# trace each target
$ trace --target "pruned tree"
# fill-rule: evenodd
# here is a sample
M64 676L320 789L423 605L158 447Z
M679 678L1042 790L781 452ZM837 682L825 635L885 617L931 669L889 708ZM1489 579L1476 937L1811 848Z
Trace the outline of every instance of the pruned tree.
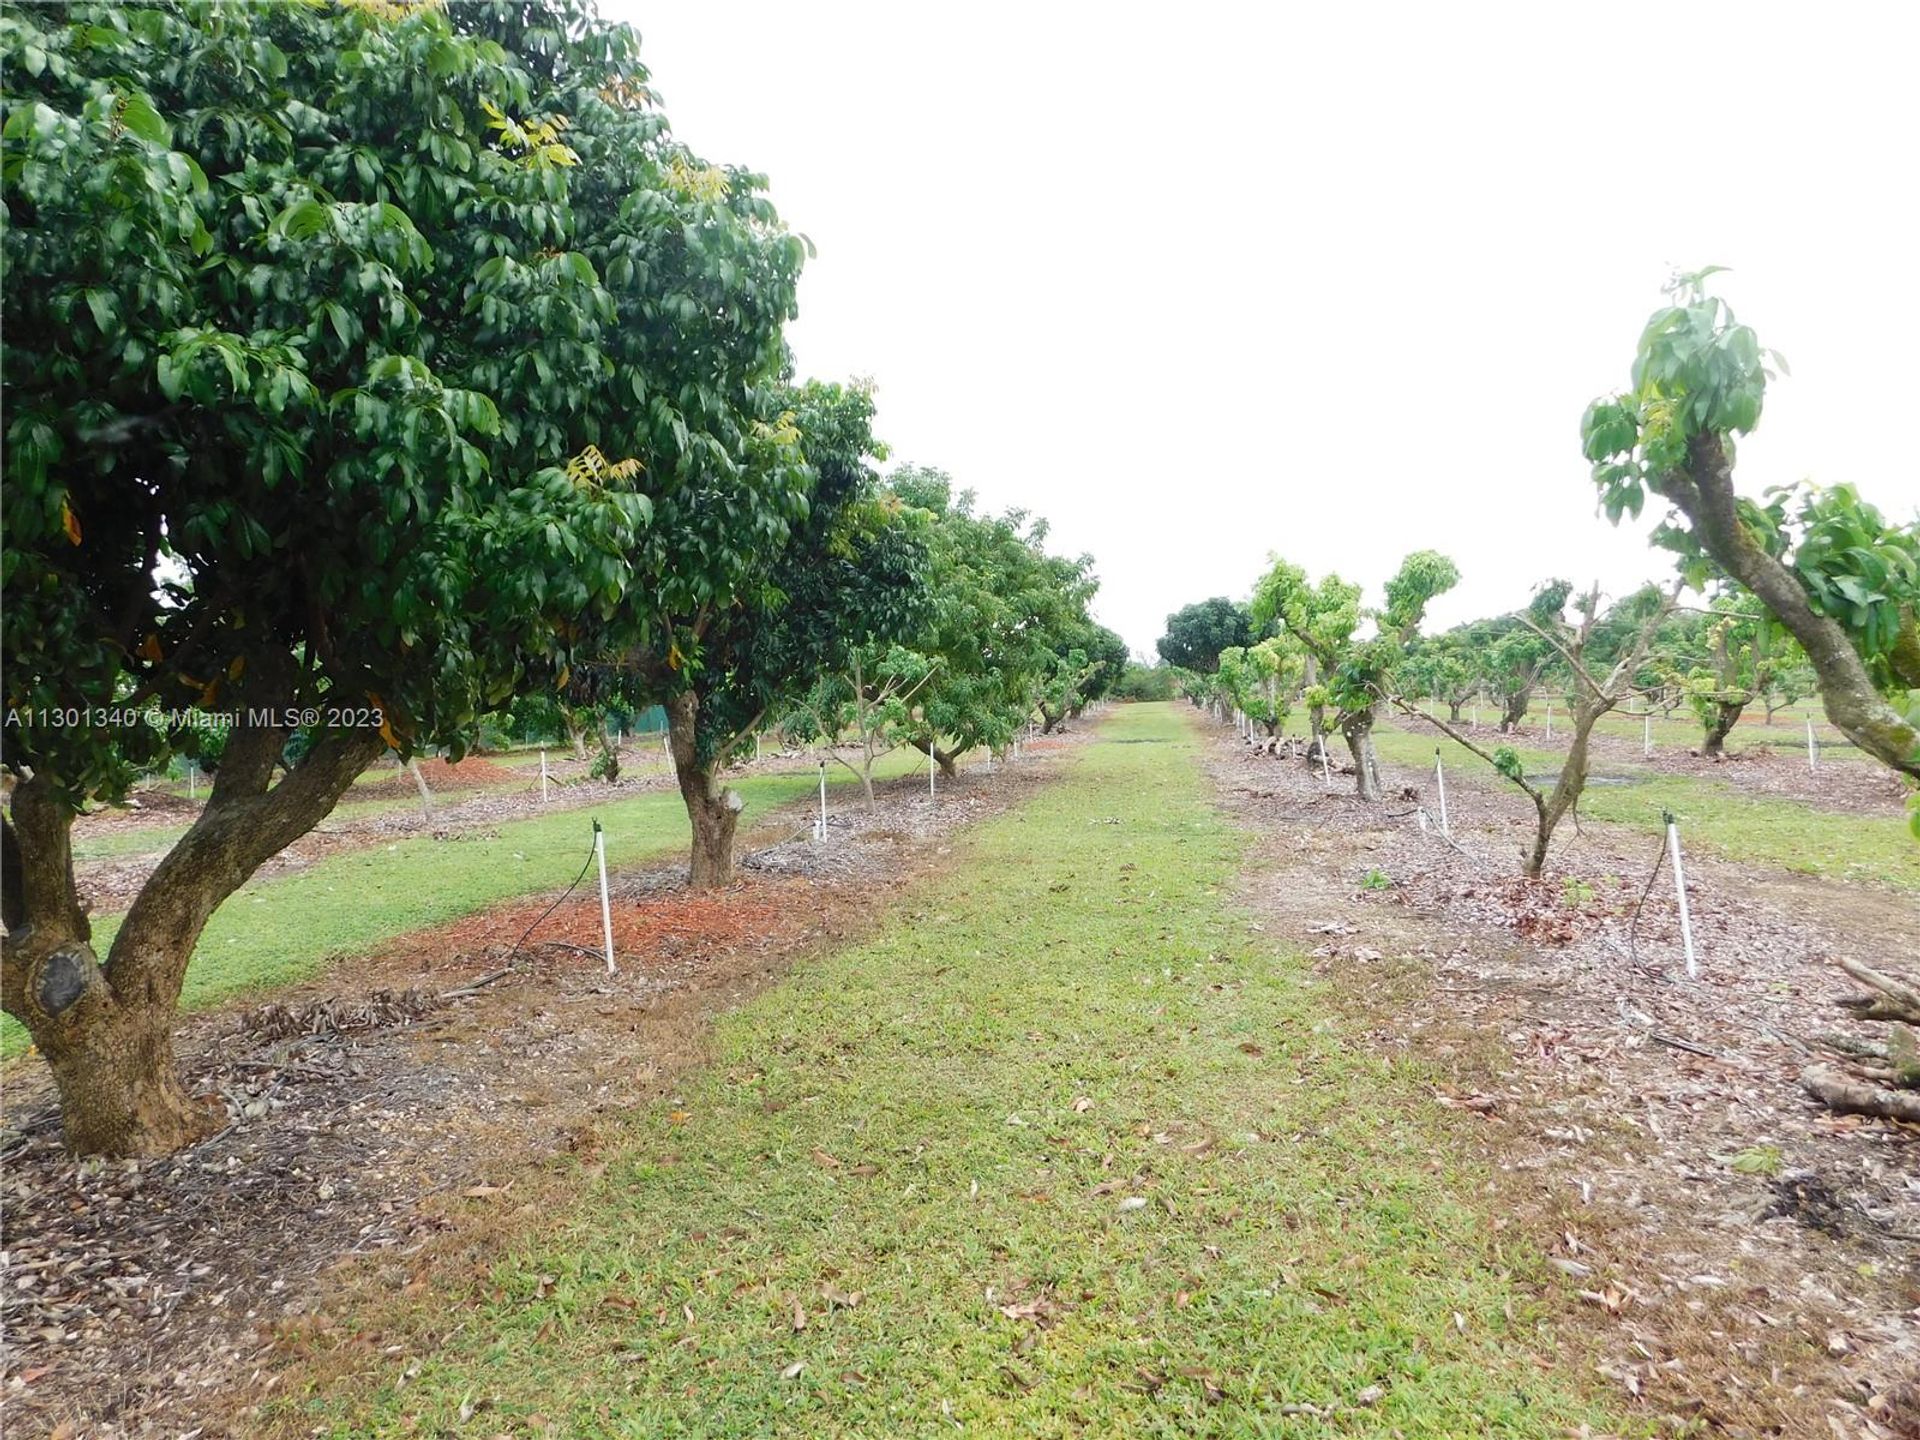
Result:
M859 778L866 805L875 804L874 767L885 755L908 743L916 728L914 701L919 691L931 680L938 662L895 642L857 646L850 652L845 668L822 678L796 709L799 726L788 725L802 738L820 741L827 755ZM845 758L836 743L851 729L858 749L858 764Z
M1600 597L1597 584L1580 597L1577 619L1570 623L1560 614L1545 612L1539 599L1514 618L1551 648L1571 674L1568 753L1551 788L1543 789L1527 774L1518 752L1508 745L1488 751L1451 724L1425 715L1404 698L1396 697L1396 706L1408 715L1423 718L1484 761L1528 796L1535 809L1535 834L1522 852L1522 871L1528 878L1541 878L1557 826L1570 814L1575 813L1589 776L1591 735L1597 721L1635 691L1635 678L1648 656L1660 627L1678 596L1679 584L1647 608L1644 591L1622 603L1622 608L1641 612L1625 646L1608 647L1598 626Z
M1352 754L1358 794L1364 800L1377 799L1383 790L1372 735L1379 707L1393 691L1397 668L1417 634L1428 603L1458 582L1458 570L1450 560L1434 551L1419 551L1408 556L1386 586L1386 607L1372 613L1378 627L1372 639L1356 638L1361 621L1360 588L1331 575L1313 587L1299 567L1277 560L1256 588L1250 616L1258 628L1273 624L1292 637L1319 668L1318 690L1309 690L1309 703L1327 703L1336 708L1335 721Z
M1294 637L1283 633L1246 648L1230 647L1219 655L1218 683L1230 696L1232 704L1272 738L1277 738L1301 689L1305 671L1306 651Z
M1857 746L1910 781L1920 781L1920 521L1894 525L1849 486L1775 488L1760 503L1739 495L1734 485L1735 442L1760 422L1768 384L1785 367L1705 284L1719 266L1674 279L1668 304L1655 311L1642 331L1627 391L1594 401L1582 417L1583 448L1609 519L1639 513L1649 492L1672 508L1655 537L1680 555L1683 572L1700 582L1713 566L1745 587L1802 647L1816 679L1827 716ZM1915 1118L1912 1066L1894 1066L1900 1087L1848 1084L1829 1066L1814 1066L1802 1078L1811 1092L1840 1107ZM1875 969L1856 975L1902 1011L1886 1051L1912 1054L1913 983ZM1916 836L1920 834L1919 792L1911 806Z
M1754 430L1779 359L1704 286L1711 269L1675 279L1671 303L1656 311L1642 332L1628 391L1592 402L1581 421L1584 448L1608 518L1639 514L1649 492L1673 507L1657 538L1678 552L1689 576L1703 581L1709 562L1753 594L1803 648L1816 675L1828 718L1862 749L1911 779L1920 780L1920 721L1905 697L1920 686L1920 633L1914 617L1920 598L1920 523L1894 527L1847 486L1775 489L1763 505L1740 497L1734 487L1734 438Z

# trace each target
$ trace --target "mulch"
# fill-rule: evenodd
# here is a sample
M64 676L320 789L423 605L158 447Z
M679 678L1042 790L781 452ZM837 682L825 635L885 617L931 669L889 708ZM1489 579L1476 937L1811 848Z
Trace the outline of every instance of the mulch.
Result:
M1270 931L1301 946L1347 1005L1364 1009L1381 1052L1447 1077L1436 1098L1480 1117L1490 1163L1543 1217L1564 1299L1593 1320L1592 1363L1602 1383L1648 1411L1695 1418L1713 1433L1895 1435L1920 1364L1920 1132L1890 1122L1829 1114L1796 1081L1826 1031L1856 1029L1831 1003L1853 987L1829 962L1837 954L1896 959L1920 954L1920 906L1904 894L1708 858L1688 857L1688 896L1701 974L1687 977L1670 870L1638 904L1659 846L1656 836L1591 822L1563 825L1545 881L1518 875L1520 843L1531 832L1531 807L1511 790L1461 772L1448 783L1454 846L1418 824L1430 776L1385 765L1392 800L1364 806L1339 775L1330 790L1296 761L1253 756L1229 734L1215 746L1212 766L1226 805L1262 836L1246 894ZM1373 870L1388 878L1383 889L1362 884Z

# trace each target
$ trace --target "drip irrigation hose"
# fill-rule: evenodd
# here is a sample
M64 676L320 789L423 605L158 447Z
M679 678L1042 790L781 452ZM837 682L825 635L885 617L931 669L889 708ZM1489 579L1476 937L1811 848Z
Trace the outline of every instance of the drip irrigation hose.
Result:
M1667 843L1664 830L1658 844L1655 862L1646 884L1637 902L1630 922L1627 940L1629 960L1631 964L1638 964L1636 937L1637 926L1642 910L1665 861Z
M507 960L510 964L520 952L533 931L547 918L570 896L585 877L594 860L595 848L590 842L586 858L580 871L566 889L526 929L508 952Z

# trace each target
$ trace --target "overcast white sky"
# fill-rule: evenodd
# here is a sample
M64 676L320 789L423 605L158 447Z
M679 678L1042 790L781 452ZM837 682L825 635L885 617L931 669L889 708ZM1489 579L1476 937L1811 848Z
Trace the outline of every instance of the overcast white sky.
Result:
M1055 548L1097 557L1101 618L1149 652L1170 609L1218 593L1244 598L1271 552L1378 587L1409 549L1438 547L1465 575L1433 615L1439 625L1514 608L1550 573L1620 591L1668 568L1636 530L1613 531L1597 516L1576 433L1587 400L1624 382L1639 328L1675 267L1734 266L1720 290L1792 367L1740 458L1743 489L1802 478L1851 482L1901 519L1920 506L1911 428L1920 386L1920 237L1916 225L1920 7L1711 5L949 5L604 1L640 28L656 88L679 135L707 158L765 171L784 217L816 242L791 338L803 375L874 378L882 433L897 460L941 466L995 509L1018 504L1051 519Z

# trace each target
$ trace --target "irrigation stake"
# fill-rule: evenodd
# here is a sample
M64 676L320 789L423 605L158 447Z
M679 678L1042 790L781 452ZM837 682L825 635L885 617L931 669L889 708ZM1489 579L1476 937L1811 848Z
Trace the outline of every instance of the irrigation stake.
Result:
M1320 738L1323 778L1323 787L1330 787L1330 766L1328 748L1325 734L1323 733Z
M1690 914L1682 864L1682 854L1676 819L1670 810L1664 814L1672 866L1674 871L1685 959L1689 978L1698 978L1698 968L1691 929Z
M1807 744L1810 769L1817 774L1818 766L1818 748L1812 718L1809 714L1806 719Z
M604 832L597 818L593 820L594 848L598 869L599 887L602 910L606 971L609 976L617 974L614 952L605 852Z
M1553 706L1550 700L1546 708L1545 739L1550 741L1552 737L1553 715Z
M1450 838L1450 830L1443 768L1440 747L1436 746L1436 764L1435 768L1440 812L1439 821L1441 833Z
M929 767L928 772L930 801L936 800L935 783L936 770L935 745L934 741L930 739L928 750Z
M545 804L549 799L549 779L546 750L542 749L540 753L540 772L542 800Z
M187 765L187 780L190 800L197 799L197 764L190 759Z
M819 763L819 795L820 811L816 827L816 839L823 842L826 838L827 818L827 791L826 762L823 758Z
M1643 755L1646 759L1651 757L1653 752L1653 744L1651 732L1651 707L1643 711L1644 723Z

